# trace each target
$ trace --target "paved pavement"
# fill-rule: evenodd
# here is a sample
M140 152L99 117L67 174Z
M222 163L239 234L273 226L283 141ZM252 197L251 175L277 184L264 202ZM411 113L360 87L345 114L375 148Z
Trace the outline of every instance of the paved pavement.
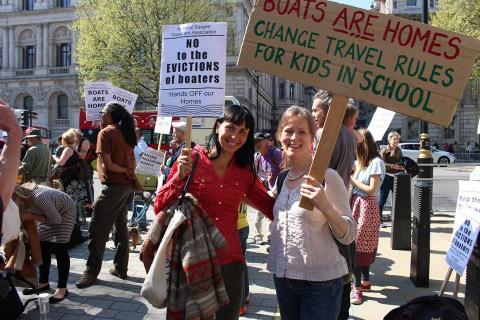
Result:
M68 287L70 292L67 299L56 305L51 305L51 319L73 319L77 320L90 319L165 319L165 310L153 309L139 294L145 274L144 268L138 257L138 249L130 254L129 279L124 281L109 275L108 271L113 259L113 243L109 242L106 249L103 267L97 284L89 288L79 290L73 285L83 272L87 255L87 243L83 243L70 251L71 259L71 267ZM432 216L430 271L430 288L416 288L409 279L410 261L410 251L394 251L390 249L390 228L381 228L378 256L371 269L372 292L365 293L365 302L361 305L351 307L351 319L381 319L390 310L417 296L438 293L447 269L444 257L450 240L453 222L454 213L443 213ZM247 254L249 266L250 286L252 297L247 314L240 319L269 319L276 318L276 298L271 275L266 270L266 261L267 255L266 246L260 246L250 243ZM20 319L39 319L39 312L32 304ZM250 237L253 238L254 213L249 209ZM56 268L52 265L51 276L51 284L56 288ZM463 300L464 280L463 277L459 297ZM152 212L148 212L151 218ZM55 264L54 258L51 264ZM451 290L451 285L447 290Z

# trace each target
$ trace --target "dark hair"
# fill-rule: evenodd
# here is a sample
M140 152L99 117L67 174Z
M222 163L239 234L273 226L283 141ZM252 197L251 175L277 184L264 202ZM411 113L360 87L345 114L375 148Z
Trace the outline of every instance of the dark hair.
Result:
M366 168L374 158L379 156L376 143L371 133L366 129L360 129L359 131L363 137L363 141L357 144L356 152L356 156L361 169Z
M234 156L237 163L240 167L250 167L254 173L255 172L254 165L254 155L255 151L254 140L254 118L251 112L245 106L232 105L225 107L225 113L223 117L217 119L207 142L207 149L210 151L214 150L217 151L210 156L211 159L215 159L220 156L222 149L216 132L217 126L225 121L233 123L237 125L244 123L249 132L246 140L243 146L235 152Z
M135 131L135 126L133 118L129 112L125 108L119 104L114 102L109 102L105 107L105 109L111 116L113 122L119 126L122 133L123 137L127 144L133 147L137 145L137 141Z

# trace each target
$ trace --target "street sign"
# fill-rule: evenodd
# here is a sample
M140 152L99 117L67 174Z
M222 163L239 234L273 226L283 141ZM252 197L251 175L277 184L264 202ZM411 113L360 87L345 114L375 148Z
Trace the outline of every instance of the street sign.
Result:
M475 60L480 52L480 43L477 39L390 15L386 15L328 1L311 2L258 0L251 14L238 61L238 65L328 90L336 94L354 98L378 105L390 110L444 126L449 125L465 87Z

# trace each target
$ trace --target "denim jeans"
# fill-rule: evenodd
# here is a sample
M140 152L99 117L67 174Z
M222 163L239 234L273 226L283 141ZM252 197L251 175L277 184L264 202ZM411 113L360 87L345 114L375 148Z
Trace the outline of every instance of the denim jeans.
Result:
M279 278L274 275L274 282L282 320L337 320L340 310L342 295L342 278L322 282L314 281L297 280L285 278Z
M135 200L133 201L132 214L131 223L134 224L138 221L138 226L142 229L146 229L147 227L147 222L146 213L148 209L148 204L147 204L142 200Z
M380 188L379 200L379 204L380 218L382 218L382 216L383 208L388 198L390 191L392 191L393 193L394 177L387 174L385 174L384 180Z

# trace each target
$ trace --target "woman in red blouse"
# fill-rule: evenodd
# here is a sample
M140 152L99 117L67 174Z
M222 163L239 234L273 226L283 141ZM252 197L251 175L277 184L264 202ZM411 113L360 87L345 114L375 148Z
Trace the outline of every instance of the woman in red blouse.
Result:
M244 287L245 262L237 229L238 208L241 202L251 205L266 215L269 219L273 219L272 213L274 201L269 195L257 177L254 168L254 117L247 108L240 106L227 106L224 117L217 119L209 139L206 149L198 145L192 150L184 149L171 171L166 183L159 191L156 198L154 208L156 214L180 196L183 185L192 168L192 158L198 153L199 159L195 173L188 190L198 201L201 206L209 215L225 238L227 244L225 248L217 251L217 257L221 267L227 293L229 297L230 303L220 308L216 314L216 319L238 319Z

